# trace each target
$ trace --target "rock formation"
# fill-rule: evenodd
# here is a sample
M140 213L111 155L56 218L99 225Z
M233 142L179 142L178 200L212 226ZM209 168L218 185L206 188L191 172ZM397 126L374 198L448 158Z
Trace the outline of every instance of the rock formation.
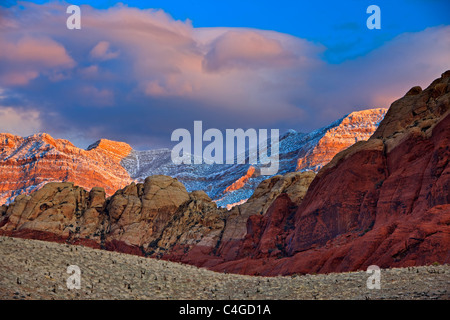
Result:
M71 183L50 183L30 195L21 195L9 206L0 207L0 235L79 243L105 249L183 262L223 272L266 275L337 272L364 269L373 264L382 268L421 265L435 263L450 263L450 70L424 90L414 87L402 98L394 102L378 128L369 140L357 143L336 155L316 176L314 172L298 172L274 176L260 183L247 202L228 211L217 207L207 194L201 191L189 192L177 179L161 175L147 177L143 183L132 183L107 198L104 189L94 188L89 192Z
M88 245L92 247L140 255L157 257L204 266L211 266L246 254L245 248L241 249L247 234L247 225L253 216L264 217L268 209L277 197L283 194L299 201L304 197L309 184L316 175L312 172L305 172L273 177L260 185L251 199L245 204L230 211L220 208L202 191L187 192L184 186L176 179L162 175L148 177L144 183L133 183L117 191L112 197L106 198L104 189L96 187L89 192L71 183L49 183L39 190L29 195L21 195L8 207L2 206L0 218L0 234L19 237Z
M87 189L98 186L103 187L108 195L112 194L118 189L123 187L133 181L125 169L121 166L120 161L133 149L125 143L106 140L101 140L92 145L86 150L78 148L68 141L61 139L53 139L49 134L38 134L24 138L8 134L0 134L0 163L1 167L0 174L2 181L0 185L0 203L8 202L20 194L28 194L49 182L72 182Z
M8 207L2 205L0 213L0 234L28 238L85 244L94 247L136 254L161 256L175 246L189 248L198 244L211 246L210 251L214 248L224 226L224 217L225 209L218 209L215 203L202 191L188 193L183 185L175 179L167 176L151 176L142 183L133 183L117 191L111 198L105 198L105 190L97 187L88 192L72 183L49 183L39 190L29 195L21 195Z
M243 273L272 275L276 274L334 272L364 269L373 264L383 267L407 266L450 262L450 146L450 70L425 89L413 88L404 97L393 103L385 118L369 141L358 143L335 156L332 161L321 170L310 186L302 202L289 220L292 204L284 197L278 197L268 212L266 219L253 219L247 237L254 237L253 244L258 244L267 230L278 228L276 246L281 249L277 260L264 251L251 251L255 258L243 258L214 266L213 270ZM277 217L274 225L270 226L269 212Z
M332 160L335 155L359 141L364 141L370 138L377 128L379 124L384 117L387 110L382 108L356 111L337 121L336 125L331 125L311 148L305 150L304 154L298 156L296 168L297 171L308 169L309 170L318 171L325 165Z
M231 208L235 204L245 202L257 187L268 176L261 176L259 167L248 164L220 165L176 165L172 163L169 149L142 151L133 150L128 144L102 139L91 145L86 150L75 147L67 140L55 139L47 134L38 134L25 138L7 134L0 134L0 177L4 181L0 186L0 204L9 203L19 194L28 194L40 188L48 182L72 182L88 190L94 187L103 187L108 196L133 181L143 183L146 177L153 175L167 175L176 178L183 183L188 191L203 190L220 206ZM308 134L289 132L280 138L280 174L297 171L318 170L332 159L335 154L356 142L368 139L375 130L385 113L386 109L372 109L352 113L326 127Z
M378 108L353 112L327 126L306 134L291 130L280 137L279 166L278 174L282 175L290 172L303 171L312 171L316 172L325 165L339 152L359 141L367 140L374 132L386 113L387 109ZM207 172L208 176L215 180L221 181L221 185L209 192L213 199L221 206L229 208L242 203L251 196L253 192L261 182L269 177L259 175L260 165L235 165L228 169L221 167L217 168L217 172ZM184 179L182 175L178 175L181 182L190 184L189 180ZM191 177L191 172L186 177Z

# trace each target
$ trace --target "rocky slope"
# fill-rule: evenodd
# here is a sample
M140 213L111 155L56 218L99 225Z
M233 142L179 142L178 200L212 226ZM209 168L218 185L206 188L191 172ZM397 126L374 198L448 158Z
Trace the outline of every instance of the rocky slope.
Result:
M89 192L70 183L50 183L30 195L21 195L8 207L1 207L0 234L12 236L83 244L99 248L178 261L225 272L267 275L302 273L323 273L364 269L372 263L384 267L421 265L436 262L449 264L450 230L449 168L450 118L450 71L423 90L414 88L404 97L394 103L374 134L368 141L358 143L336 155L317 175L310 171L277 175L261 183L247 202L228 211L220 208L202 191L189 192L177 179L161 175L148 177L143 183L132 183L107 199L102 189L94 188Z
M335 156L332 161L319 172L297 209L286 195L281 195L276 199L264 218L252 219L245 239L250 240L247 248L230 261L214 266L214 270L254 274L287 274L297 272L312 272L323 273L365 269L368 265L375 264L381 267L408 266L429 264L434 262L449 263L450 258L450 70L424 90L415 86L402 98L392 104L385 118L369 141L358 143ZM279 230L275 233L281 253L278 258L272 258L260 240L272 227Z
M341 151L346 149L358 141L368 140L375 131L388 110L380 108L353 112L334 123L322 131L317 142L313 143L311 148L305 149L304 154L300 153L297 157L297 163L296 170L312 170L316 172L320 170L324 165L331 161L334 156Z
M234 204L241 203L248 199L260 183L270 177L260 175L260 164L250 165L248 160L242 165L174 165L171 161L170 150L166 149L146 151L132 151L122 162L132 178L142 182L149 175L167 175L176 178L185 185L188 191L199 190L205 191L219 206L230 207ZM353 112L325 127L307 134L291 130L280 137L279 146L279 170L277 174L284 174L290 172L311 170L316 172L332 159L334 155L350 146L356 142L366 140L373 134L387 111L386 109L380 108ZM254 150L247 151L247 160L249 152L258 152Z
M125 143L106 140L101 140L91 145L85 150L75 147L68 140L54 139L47 134L38 134L25 138L7 134L0 134L0 204L9 203L19 194L27 194L42 187L46 183L55 181L64 182L72 182L87 189L97 186L105 189L107 195L111 195L117 190L134 181L143 182L146 177L153 175L166 175L175 177L185 185L188 191L203 190L220 206L229 206L247 200L261 181L269 177L260 175L258 166L254 167L248 164L242 165L176 165L172 163L169 149L161 149L145 151L136 151ZM334 155L357 141L366 140L375 130L385 113L385 109L370 110L354 112L326 127L308 134L304 134L291 131L280 138L280 167L279 174L296 171L317 170L331 160Z
M27 194L49 182L56 181L70 181L88 189L97 186L103 187L108 195L112 194L118 189L123 187L133 181L120 163L121 159L128 155L132 149L128 144L106 140L100 140L85 150L76 147L67 140L54 139L47 134L38 134L24 138L8 134L0 134L0 204L7 203L20 194Z

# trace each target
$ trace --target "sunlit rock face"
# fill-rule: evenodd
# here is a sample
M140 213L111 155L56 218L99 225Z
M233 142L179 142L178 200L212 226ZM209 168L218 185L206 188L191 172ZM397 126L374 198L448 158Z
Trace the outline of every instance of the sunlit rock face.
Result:
M186 186L187 191L204 190L218 206L231 208L238 203L243 203L251 196L258 185L270 176L261 176L259 164L225 165L174 165L171 160L171 149L161 149L142 151L133 150L128 144L102 139L91 145L85 150L76 147L66 140L54 139L49 134L38 134L24 138L8 134L0 134L0 175L3 181L0 185L0 204L8 203L20 194L27 194L42 187L47 182L72 182L87 189L97 186L104 188L107 195L111 195L116 191L132 181L143 182L146 177L153 175L167 175L176 178ZM292 130L281 136L279 154L280 164L278 174L284 174L290 172L311 170L316 172L333 158L335 154L356 142L368 139L384 116L386 109L372 109L352 113L326 127L307 134L297 132Z
M121 162L133 178L142 181L149 175L160 174L175 177L185 185L188 191L199 190L205 191L219 206L231 208L236 204L245 202L251 196L258 185L271 176L264 176L260 174L260 165L247 163L240 165L204 165L174 165L170 159L170 149L161 149L146 151L133 151ZM334 122L328 126L307 134L291 130L280 137L279 154L279 170L277 174L299 171L312 171L316 172L325 165L339 152L359 141L367 140L373 133L383 118L387 110L379 108L354 112Z
M177 261L224 272L271 276L304 273L322 273L364 270L371 264L384 268L425 265L435 263L449 263L450 231L450 72L446 72L425 90L414 88L393 104L373 135L366 141L361 141L340 152L316 174L312 171L292 172L273 176L261 182L247 202L228 210L218 207L204 191L189 192L178 179L163 175L149 176L141 183L132 182L107 199L103 188L94 188L88 191L69 182L49 183L36 192L19 195L9 206L0 206L0 235L37 239L87 245L98 248ZM254 176L258 168L245 172L243 176ZM117 154L116 147L110 146L107 151Z
M374 133L387 111L387 109L379 108L354 112L339 120L337 125L327 128L314 146L306 151L304 155L298 158L296 170L310 170L317 171L330 161L336 154L357 142L367 140Z
M55 139L45 134L36 134L25 138L9 134L0 134L0 203L7 203L20 194L27 194L40 188L48 182L72 182L87 189L95 187L101 187L105 189L107 195L111 195L118 189L134 181L120 163L132 150L128 144L106 140L101 140L92 145L86 150L78 148L67 140Z

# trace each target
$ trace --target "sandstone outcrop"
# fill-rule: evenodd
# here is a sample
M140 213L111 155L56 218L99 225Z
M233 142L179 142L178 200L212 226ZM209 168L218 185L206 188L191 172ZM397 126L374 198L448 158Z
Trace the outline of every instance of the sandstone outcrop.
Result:
M245 204L230 211L220 208L202 191L187 192L183 185L176 179L162 175L148 177L144 183L132 183L108 198L102 188L92 188L90 192L71 183L50 183L30 195L21 195L8 207L2 206L0 222L0 234L28 238L87 245L92 247L140 255L151 256L203 266L211 266L248 255L247 246L252 246L249 234L253 235L254 231L248 229L260 218L264 221L273 219L273 214L267 212L272 203L281 195L300 201L306 193L309 184L316 175L312 172L299 172L281 176L275 176L261 184L252 198ZM267 245L263 240L261 246L268 250ZM275 231L267 233L269 239Z
M332 160L335 155L351 146L356 142L368 140L376 129L386 113L386 109L381 108L366 110L356 111L343 118L338 125L330 127L317 142L312 148L307 150L304 155L298 157L296 168L297 171L307 169L317 171Z
M256 258L243 258L214 266L213 270L242 273L271 275L275 274L336 272L363 269L372 264L382 267L408 266L450 262L450 146L450 72L448 71L424 90L414 89L409 91L406 96L394 102L377 130L367 142L360 142L335 156L332 161L321 170L310 186L306 195L288 223L281 223L286 227L284 234L279 227L277 244L284 256L280 255L276 258L258 259L265 251L253 252ZM278 197L270 211L278 212L279 222L286 218L292 210L292 204ZM253 243L262 238L268 222L255 220L252 229L256 230Z
M162 256L173 249L182 248L182 252L196 245L207 247L209 251L213 250L223 229L225 209L221 209L202 191L187 192L184 186L176 179L166 176L150 176L142 183L133 183L117 191L111 198L105 198L105 190L97 187L88 192L72 183L49 183L30 195L21 195L8 207L2 206L0 218L0 233L5 235L73 243L79 243L95 247L135 254Z
M19 194L28 194L40 188L45 184L51 182L72 182L88 190L94 187L103 187L108 195L112 195L116 190L125 186L133 180L119 162L131 151L131 147L125 143L112 141L103 139L90 146L87 150L78 148L66 140L52 138L49 134L37 134L24 138L9 134L0 134L0 177L3 181L0 185L0 203L10 202Z
M111 220L111 236L115 239L131 245L144 246L159 237L165 226L179 207L185 202L189 200L189 195L183 185L175 179L165 176L153 176L146 179L144 184L132 184L117 192L108 204L107 211Z
M11 203L18 194L29 194L50 182L72 182L88 190L94 187L103 187L108 196L132 182L143 182L150 175L166 175L176 178L185 185L187 191L203 190L220 206L230 208L247 200L259 184L268 177L260 174L260 164L196 165L185 164L175 165L171 159L171 149L158 149L142 151L133 150L128 144L104 139L95 142L85 150L76 147L66 140L53 138L45 133L34 135L24 138L5 133L0 135L0 178L3 182L0 186L0 204ZM291 131L280 136L279 160L279 174L298 171L317 171L327 163L337 153L358 141L367 140L375 130L387 109L370 109L351 113L325 127L308 134Z
M123 252L185 262L217 271L258 275L272 275L302 273L324 273L363 270L374 263L382 268L424 265L434 263L450 263L450 70L424 90L413 88L402 98L393 103L386 116L369 140L357 143L337 155L316 174L307 171L275 176L261 182L247 202L228 211L220 208L202 191L187 192L184 186L177 179L160 175L148 177L143 183L131 183L108 198L102 189L94 188L89 192L71 183L50 183L30 195L21 195L8 207L0 208L0 235L6 235L83 244Z
M278 175L261 182L250 199L244 204L234 207L229 213L219 247L217 253L226 260L233 260L248 253L242 248L243 242L251 227L248 225L258 217L265 217L269 208L273 205L274 201L282 194L285 194L287 198L294 200L298 205L305 195L309 185L315 177L315 173L311 171L299 172L289 173L283 176Z

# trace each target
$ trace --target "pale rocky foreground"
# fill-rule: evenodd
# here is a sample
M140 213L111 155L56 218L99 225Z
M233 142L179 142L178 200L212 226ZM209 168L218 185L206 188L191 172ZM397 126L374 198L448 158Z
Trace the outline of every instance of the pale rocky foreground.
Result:
M381 290L368 290L365 283L369 275L365 272L358 272L322 275L310 275L282 277L257 277L218 273L182 264L77 246L23 239L0 237L0 299L236 299L240 300L251 299L450 299L450 266L430 266L381 270ZM66 273L68 265L78 265L81 270L81 289L67 289L66 282L70 275Z

